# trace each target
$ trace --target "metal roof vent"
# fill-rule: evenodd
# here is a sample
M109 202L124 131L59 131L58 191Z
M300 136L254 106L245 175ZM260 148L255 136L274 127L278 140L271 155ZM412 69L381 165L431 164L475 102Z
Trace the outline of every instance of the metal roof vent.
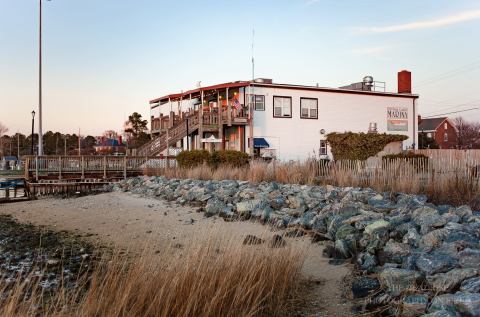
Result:
M363 79L363 90L371 91L374 84L374 80L372 76L365 76Z
M257 83L272 84L273 83L273 79L265 78L257 78L253 80L256 84Z

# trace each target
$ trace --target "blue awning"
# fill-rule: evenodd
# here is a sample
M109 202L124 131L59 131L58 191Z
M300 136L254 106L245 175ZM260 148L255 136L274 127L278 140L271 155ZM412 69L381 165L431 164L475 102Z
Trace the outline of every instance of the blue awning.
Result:
M254 138L254 148L268 148L270 147L267 141L263 138Z

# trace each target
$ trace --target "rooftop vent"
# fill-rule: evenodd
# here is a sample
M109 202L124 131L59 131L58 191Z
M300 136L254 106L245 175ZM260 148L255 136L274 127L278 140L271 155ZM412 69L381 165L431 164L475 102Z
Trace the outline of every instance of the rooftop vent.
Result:
M265 78L257 78L252 81L255 83L271 84L273 83L273 79Z
M365 76L361 82L354 83L344 86L338 88L343 89L350 90L369 91L378 91L385 92L385 82L374 81L373 77L371 76Z

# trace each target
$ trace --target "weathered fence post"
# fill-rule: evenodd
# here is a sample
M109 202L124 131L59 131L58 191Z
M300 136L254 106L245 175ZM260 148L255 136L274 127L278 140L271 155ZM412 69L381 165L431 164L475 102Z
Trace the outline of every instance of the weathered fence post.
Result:
M30 159L31 158L27 157L25 162L24 171L24 176L25 180L27 180L28 182L29 178Z
M35 172L36 176L35 176L37 183L39 178L39 177L38 173L39 175L38 160L38 156L36 156L35 159Z
M62 158L60 155L58 159L59 169L59 180L63 179L62 178Z
M84 176L85 172L84 157L83 155L81 158L81 178L83 181L85 177Z
M124 179L128 178L127 177L127 158L128 157L124 156L124 160L123 173Z
M106 179L107 179L107 158L108 157L104 156L103 161L103 178Z

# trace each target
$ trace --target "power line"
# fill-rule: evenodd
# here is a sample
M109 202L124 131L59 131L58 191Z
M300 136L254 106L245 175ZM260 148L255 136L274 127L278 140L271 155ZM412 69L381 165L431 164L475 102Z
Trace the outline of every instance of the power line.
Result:
M476 108L473 108L462 110L451 112L439 114L424 117L425 119L428 118L429 118L445 115L459 113L475 110L480 109L479 107L474 107Z
M442 111L448 110L460 107L471 106L480 101L480 99L476 99L478 100L474 100L460 104L455 104L457 105L452 104L447 107L441 108L434 111L431 111L424 114L428 115L433 114L437 112Z

